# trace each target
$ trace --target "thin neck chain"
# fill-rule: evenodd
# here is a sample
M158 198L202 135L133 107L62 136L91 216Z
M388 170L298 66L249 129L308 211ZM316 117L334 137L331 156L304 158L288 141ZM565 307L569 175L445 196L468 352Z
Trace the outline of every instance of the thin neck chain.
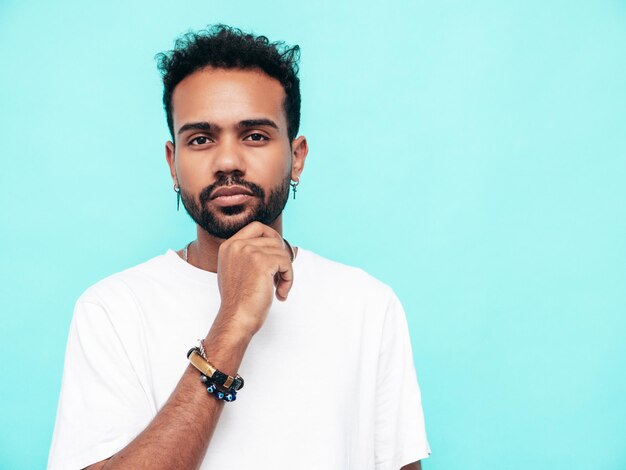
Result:
M183 252L183 260L186 262L188 262L188 254L189 246L194 242L192 241L191 241L184 247Z

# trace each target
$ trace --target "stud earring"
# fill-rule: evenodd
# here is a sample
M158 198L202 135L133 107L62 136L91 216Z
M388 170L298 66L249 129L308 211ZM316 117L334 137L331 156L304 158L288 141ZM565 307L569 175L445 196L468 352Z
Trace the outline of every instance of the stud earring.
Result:
M300 180L299 177L296 177L296 180L291 183L290 184L292 188L293 194L293 198L295 201L296 197L296 191L297 191L296 187L300 184Z
M177 193L177 211L179 211L181 196L180 187L175 182L173 190Z

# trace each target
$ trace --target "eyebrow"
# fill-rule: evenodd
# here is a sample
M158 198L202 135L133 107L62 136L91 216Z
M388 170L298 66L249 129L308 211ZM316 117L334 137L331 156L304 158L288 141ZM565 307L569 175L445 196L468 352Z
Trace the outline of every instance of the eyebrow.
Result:
M187 123L180 127L177 133L179 135L187 131L191 130L208 131L212 131L212 130L216 131L220 129L217 125L205 121L203 122L197 122Z
M187 123L180 127L177 133L178 136L187 131L194 130L203 131L207 132L212 131L217 132L222 128L216 124L205 121L197 122ZM244 129L256 127L268 126L279 130L278 125L272 120L265 118L258 119L250 119L241 121L237 124L237 128Z
M267 126L275 128L276 130L280 130L279 129L278 125L273 121L269 119L266 118L254 119L240 121L237 126L240 128L247 128Z

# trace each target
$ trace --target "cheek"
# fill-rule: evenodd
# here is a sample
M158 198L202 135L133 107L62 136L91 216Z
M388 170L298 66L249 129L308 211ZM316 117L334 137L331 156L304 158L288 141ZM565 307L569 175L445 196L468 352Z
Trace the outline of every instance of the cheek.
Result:
M180 155L178 157L177 171L180 184L185 187L188 193L197 194L210 183L211 179L210 163L209 159L191 158L190 156Z
M292 153L291 148L288 142L287 142L282 145L281 150L281 157L277 163L275 168L279 175L281 180L284 179L285 175L290 173L291 171L292 160L291 155Z
M281 148L271 155L267 155L267 158L255 159L250 159L247 169L247 178L252 181L256 180L264 185L275 186L283 181L288 174L289 176L291 169L291 153L288 145L285 147L281 146Z

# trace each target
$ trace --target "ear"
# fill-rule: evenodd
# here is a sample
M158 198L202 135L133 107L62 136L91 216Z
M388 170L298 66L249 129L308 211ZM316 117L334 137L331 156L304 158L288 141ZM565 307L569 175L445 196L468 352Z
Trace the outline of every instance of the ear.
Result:
M176 169L175 153L175 149L174 144L170 141L165 142L165 148L166 160L168 164L173 183L179 186L178 181Z
M300 176L304 168L305 161L308 153L308 144L305 136L300 136L292 141L292 163L291 180L297 180Z

